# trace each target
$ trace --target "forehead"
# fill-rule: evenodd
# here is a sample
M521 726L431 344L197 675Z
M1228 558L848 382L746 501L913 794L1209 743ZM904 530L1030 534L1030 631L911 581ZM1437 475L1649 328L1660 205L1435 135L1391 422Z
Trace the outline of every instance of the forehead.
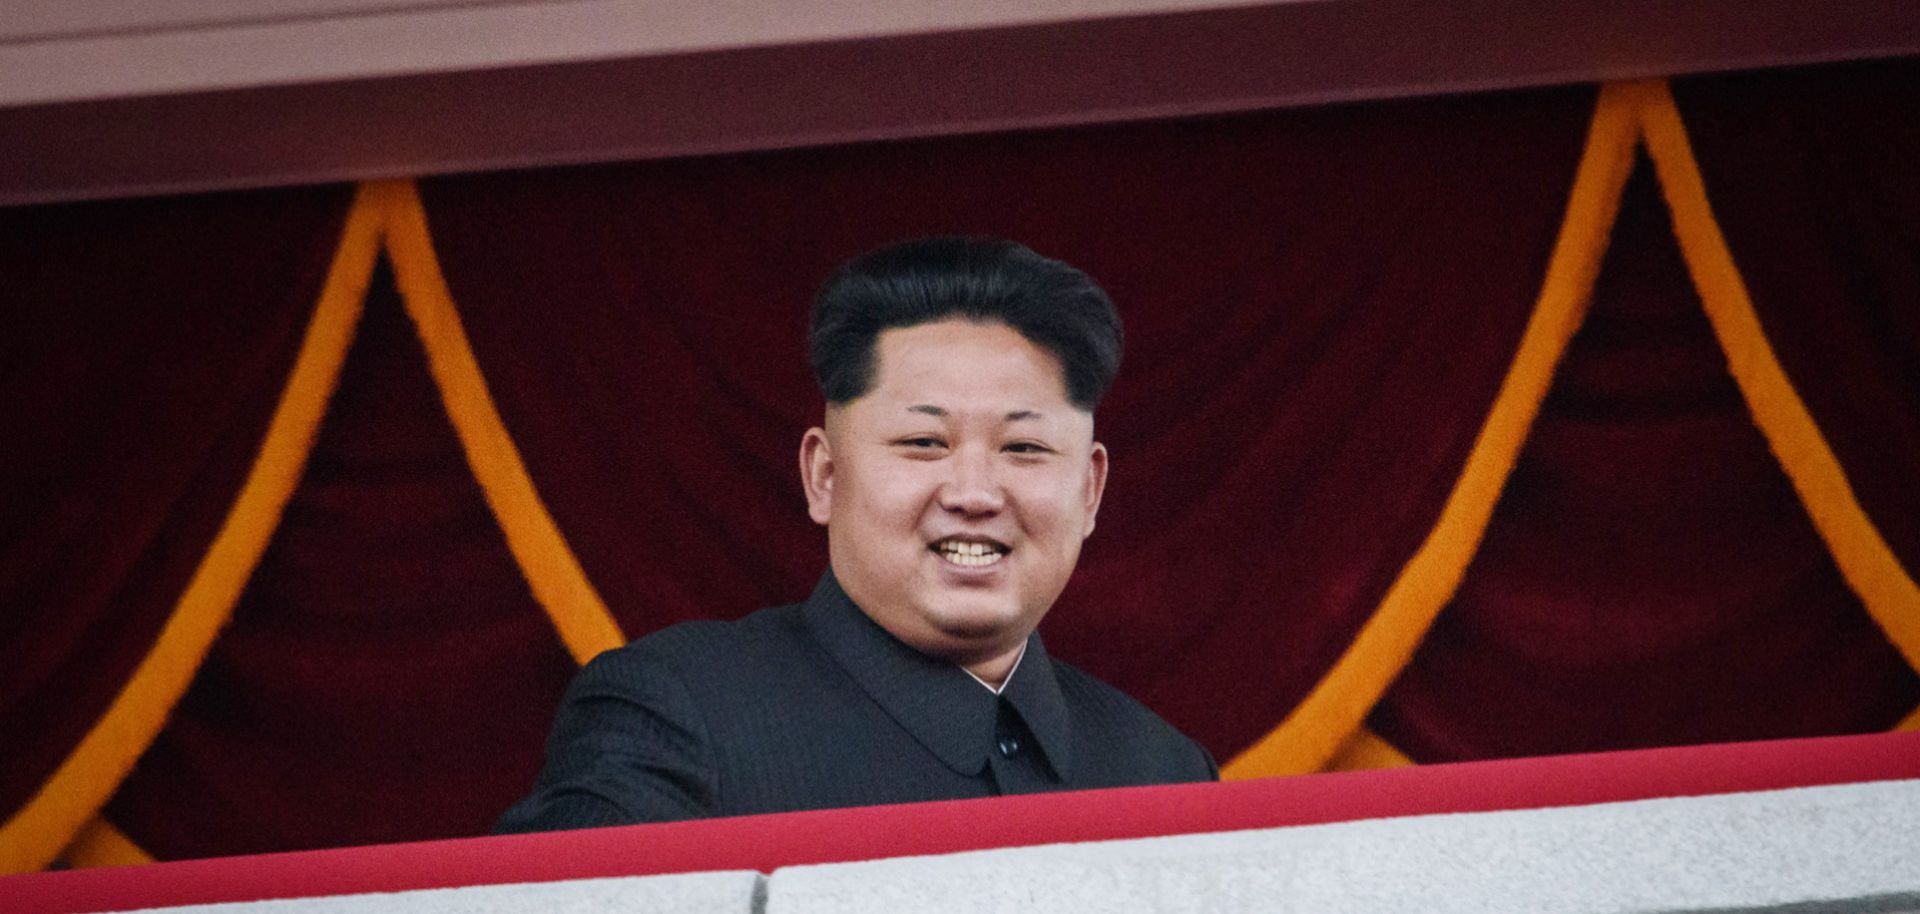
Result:
M875 380L866 399L894 401L909 400L939 406L952 405L941 401L980 402L985 405L1068 408L1064 371L1058 359L1005 324L948 320L883 331L875 341Z

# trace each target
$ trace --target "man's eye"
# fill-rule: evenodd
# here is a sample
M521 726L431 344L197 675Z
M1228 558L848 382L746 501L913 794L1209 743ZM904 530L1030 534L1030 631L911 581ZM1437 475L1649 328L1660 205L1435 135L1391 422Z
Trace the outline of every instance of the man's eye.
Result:
M944 442L940 439L928 436L919 436L897 440L895 444L911 448L939 448L944 446Z
M1031 442L1014 442L1005 446L1004 450L1010 453L1035 455L1040 454L1051 453L1051 449L1042 444Z

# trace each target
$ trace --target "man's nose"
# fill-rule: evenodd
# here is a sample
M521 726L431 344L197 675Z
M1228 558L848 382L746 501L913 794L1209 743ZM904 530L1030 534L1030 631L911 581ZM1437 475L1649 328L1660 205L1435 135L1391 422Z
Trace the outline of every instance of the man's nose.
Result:
M1004 508L1005 495L998 478L992 455L965 449L949 458L950 475L942 487L940 494L940 504L943 509L970 516L995 514Z

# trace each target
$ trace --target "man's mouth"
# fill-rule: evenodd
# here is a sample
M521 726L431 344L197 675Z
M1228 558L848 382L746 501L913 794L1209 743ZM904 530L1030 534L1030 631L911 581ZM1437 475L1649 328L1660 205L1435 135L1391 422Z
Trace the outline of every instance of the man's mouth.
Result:
M934 542L928 547L948 563L964 567L980 567L992 565L1003 559L1011 551L1006 545L987 539L949 537Z

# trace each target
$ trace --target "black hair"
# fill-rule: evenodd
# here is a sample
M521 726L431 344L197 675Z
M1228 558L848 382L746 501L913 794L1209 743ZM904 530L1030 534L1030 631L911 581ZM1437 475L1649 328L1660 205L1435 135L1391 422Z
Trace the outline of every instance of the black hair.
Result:
M1122 325L1110 298L1087 274L1061 261L1046 258L1015 242L988 238L932 237L888 245L846 261L826 282L814 300L809 337L810 358L821 391L829 404L844 404L868 393L874 381L876 340L882 331L953 319L1004 324L1059 360L1063 369L1067 398L1078 408L1091 413L1117 374L1123 345Z

